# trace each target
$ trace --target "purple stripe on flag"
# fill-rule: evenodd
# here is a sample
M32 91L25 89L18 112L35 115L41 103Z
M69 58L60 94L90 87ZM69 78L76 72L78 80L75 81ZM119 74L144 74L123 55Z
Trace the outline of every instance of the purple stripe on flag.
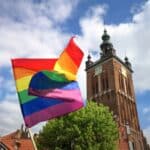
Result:
M83 102L82 98L81 97L81 93L79 89L70 90L54 89L41 90L37 90L30 88L29 91L30 94L36 96L38 96L46 98L60 98L61 100L68 101L76 101Z
M61 116L74 111L82 107L83 107L83 102L71 102L73 103L67 102L62 103L64 104L60 104L50 107L49 107L43 110L37 112L25 117L25 119L24 117L25 123L27 127L31 127L36 124L42 121L45 121L56 117Z

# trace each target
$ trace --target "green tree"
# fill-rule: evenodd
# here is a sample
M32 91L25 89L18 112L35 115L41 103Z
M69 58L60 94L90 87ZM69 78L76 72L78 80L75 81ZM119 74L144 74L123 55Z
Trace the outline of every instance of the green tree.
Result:
M97 105L96 103L92 102L88 102L87 106L84 108L78 111L72 113L66 116L55 119L48 122L46 124L40 132L37 141L37 143L39 150L112 150L116 149L116 145L118 137L118 131L117 126L114 120L113 121L112 113L110 113L108 107L104 107L103 105Z

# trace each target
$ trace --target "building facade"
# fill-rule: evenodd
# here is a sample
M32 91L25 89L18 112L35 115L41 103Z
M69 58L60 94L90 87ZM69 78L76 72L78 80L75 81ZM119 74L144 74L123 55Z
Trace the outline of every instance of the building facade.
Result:
M110 36L108 35L106 30L104 30L104 33L102 37L102 43L100 46L101 51L100 54L100 59L95 62L93 62L90 55L88 55L88 59L86 62L87 84L87 99L96 101L98 103L102 103L110 108L110 111L112 111L115 119L117 123L119 131L119 135L118 148L120 150L144 150L143 138L143 134L141 131L138 118L134 88L132 77L133 70L132 69L131 63L129 61L127 57L126 56L124 61L123 61L116 55L116 51L113 47L112 43L110 41Z

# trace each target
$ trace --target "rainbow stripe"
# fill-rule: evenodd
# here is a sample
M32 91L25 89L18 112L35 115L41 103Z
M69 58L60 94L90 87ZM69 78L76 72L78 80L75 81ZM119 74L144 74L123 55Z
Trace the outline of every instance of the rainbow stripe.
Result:
M83 102L82 98L78 84L75 80L76 78L76 74L80 65L83 55L82 51L76 46L72 38L68 45L58 59L13 59L12 64L17 91L21 108L25 123L27 127L31 127L39 122L48 120L56 117L61 116L74 111L82 107L83 107Z
M75 38L71 38L70 42L69 43L69 47L68 45L60 56L54 67L54 70L59 72L60 73L65 74L65 75L68 79L69 80L76 80L76 75L82 59L83 55L83 53L79 48L74 42L73 39Z

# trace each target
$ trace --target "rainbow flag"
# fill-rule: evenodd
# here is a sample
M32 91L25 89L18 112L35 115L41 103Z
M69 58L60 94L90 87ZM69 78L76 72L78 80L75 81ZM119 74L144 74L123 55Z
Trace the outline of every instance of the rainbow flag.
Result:
M57 117L64 115L77 110L84 106L83 101L78 84L76 80L76 75L82 59L83 57L83 53L79 47L75 43L72 37L69 43L63 52L58 59L13 59L12 62L12 66L14 74L15 81L16 83L16 87L23 116L25 123L26 127L31 127L42 121L45 121Z

